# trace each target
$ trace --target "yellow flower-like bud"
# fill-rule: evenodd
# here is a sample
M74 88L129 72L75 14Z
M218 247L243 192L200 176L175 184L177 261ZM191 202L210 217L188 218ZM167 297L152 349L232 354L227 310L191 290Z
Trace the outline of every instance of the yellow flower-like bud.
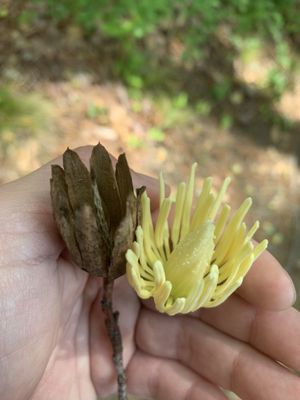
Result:
M204 182L201 193L196 202L195 208L192 212L194 193L196 163L192 167L188 184L182 183L178 186L175 201L165 197L163 176L160 176L160 208L155 227L153 225L150 209L150 200L145 191L142 197L142 215L141 222L136 231L136 240L126 254L127 264L127 275L129 282L141 298L145 299L153 297L156 307L159 311L171 315L196 311L199 307L215 307L225 301L242 283L244 278L254 261L267 248L267 239L255 246L251 240L259 226L258 220L248 231L244 219L252 203L251 198L246 199L232 216L229 204L223 204L223 199L231 178L226 178L219 192L215 194L212 190L212 178L207 178ZM172 224L168 222L172 213Z

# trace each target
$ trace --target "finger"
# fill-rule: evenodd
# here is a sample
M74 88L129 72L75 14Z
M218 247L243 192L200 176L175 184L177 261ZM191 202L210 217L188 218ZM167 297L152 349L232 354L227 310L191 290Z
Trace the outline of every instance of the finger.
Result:
M239 297L234 295L219 307L208 309L202 309L195 313L194 315L215 328L241 341L247 342L257 349L266 354L272 358L281 362L289 367L300 371L300 314L296 309L292 308L288 310L276 312L257 309L253 307Z
M158 400L174 399L197 400L226 400L225 396L220 389L184 366L178 362L157 357L153 357L141 352L136 352L131 361L127 369L128 383L128 389L130 393L144 398L146 396Z
M232 338L193 318L184 316L180 317L167 317L144 309L140 317L136 332L137 342L140 349L152 355L180 361L187 367L192 369L208 380L226 389L232 390L245 400L283 400L295 400L300 392L300 380L286 369L264 355L254 350L249 346Z
M268 251L264 251L254 264L245 278L242 286L236 291L240 296L248 302L263 308L271 310L282 310L290 307L296 302L296 293L294 285L289 275L282 267L279 263Z

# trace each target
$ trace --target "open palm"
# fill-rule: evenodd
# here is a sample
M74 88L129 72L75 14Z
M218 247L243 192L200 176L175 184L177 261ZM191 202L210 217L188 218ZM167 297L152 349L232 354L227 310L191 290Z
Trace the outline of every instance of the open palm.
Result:
M102 279L90 277L71 262L53 222L49 193L50 166L46 165L27 177L3 186L0 191L0 400L92 400L115 391L115 374L111 358L111 350L100 305ZM210 310L202 310L189 316L168 317L157 313L146 304L141 304L123 277L116 282L115 308L120 311L120 322L124 347L124 358L130 392L149 398L168 400L225 399L219 386L236 391L244 399L283 399L292 400L300 398L300 379L275 361L279 361L291 368L300 370L300 314L290 307L294 299L294 289L288 276L269 254L265 253L253 268L240 291L220 307ZM155 190L150 188L154 181L135 173L136 187L145 183L155 199ZM80 149L81 157L88 159L89 148Z

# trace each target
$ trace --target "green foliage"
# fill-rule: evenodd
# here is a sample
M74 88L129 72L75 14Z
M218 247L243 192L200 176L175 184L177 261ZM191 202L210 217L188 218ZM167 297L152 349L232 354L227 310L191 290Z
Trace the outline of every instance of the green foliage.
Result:
M3 18L7 17L8 13L8 9L4 6L1 5L0 8L0 19Z
M149 129L148 134L149 138L153 140L154 141L159 142L163 142L165 139L165 133L161 128L157 127L153 127Z
M192 107L188 107L188 96L183 92L177 95L172 97L168 95L155 96L154 100L158 110L159 108L162 120L159 127L154 128L161 130L163 134L169 129L186 123L191 120L193 113ZM163 136L157 133L156 136Z
M0 86L0 139L4 144L12 141L19 137L29 136L38 132L40 128L44 126L47 120L48 111L43 100L32 95L27 95L15 91L11 88L4 86Z
M206 116L210 114L211 110L211 106L207 101L203 100L199 100L196 104L195 109L198 114L202 116Z
M5 87L0 87L0 130L11 129L16 129L19 127L23 127L27 125L28 118L30 118L31 114L31 106L28 102L22 101L19 96L15 95L12 91Z
M220 127L225 130L228 129L230 129L233 124L233 120L231 116L228 114L224 114L221 116L220 123Z
M138 136L134 133L133 133L129 135L127 139L127 144L129 148L135 149L139 149L143 147L144 147L144 143L143 139Z
M228 97L230 93L231 89L231 81L228 79L224 79L224 80L215 84L212 89L212 94L215 100L217 101L221 101Z
M267 80L267 87L271 90L273 97L278 98L280 98L286 89L288 84L288 80L286 75L283 70L281 70L277 68L272 68L269 72Z
M182 92L183 93L180 93L173 99L172 104L175 109L181 110L186 108L188 104L188 96L186 93Z
M108 115L108 111L107 108L98 106L92 103L90 103L87 108L86 113L87 117L90 119L95 119L102 116L106 116Z
M138 0L31 0L40 7L44 7L46 12L55 22L79 25L87 36L97 33L114 42L120 52L114 61L113 72L131 87L139 90L147 84L153 84L154 74L159 74L162 55L167 61L172 60L172 55L163 51L163 43L156 38L162 39L166 43L173 40L182 44L182 62L196 65L207 56L207 50L215 38L221 43L227 43L229 61L243 51L243 45L245 37L251 45L249 51L257 51L262 41L274 49L276 66L266 83L275 96L280 96L285 89L288 81L287 75L292 68L293 60L289 49L293 36L300 33L300 12L298 0L228 0L224 1L220 0ZM218 78L212 92L216 101L221 101L228 97L231 82L225 81L220 83ZM30 7L29 13L25 9L22 20L34 19L34 13Z

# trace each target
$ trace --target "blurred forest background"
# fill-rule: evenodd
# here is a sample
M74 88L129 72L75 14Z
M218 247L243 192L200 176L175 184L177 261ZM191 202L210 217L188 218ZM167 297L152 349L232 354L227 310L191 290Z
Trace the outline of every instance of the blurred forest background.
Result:
M300 0L138 0L0 0L0 183L5 183L29 172L63 152L67 146L73 147L101 142L114 154L126 150L132 168L155 176L162 168L171 185L186 178L192 161L199 162L198 179L199 186L205 176L212 175L217 189L226 175L234 176L228 195L236 208L245 196L253 196L254 204L248 223L258 218L263 222L257 238L267 237L270 241L270 249L292 275L300 293L300 210L299 203L300 110Z

